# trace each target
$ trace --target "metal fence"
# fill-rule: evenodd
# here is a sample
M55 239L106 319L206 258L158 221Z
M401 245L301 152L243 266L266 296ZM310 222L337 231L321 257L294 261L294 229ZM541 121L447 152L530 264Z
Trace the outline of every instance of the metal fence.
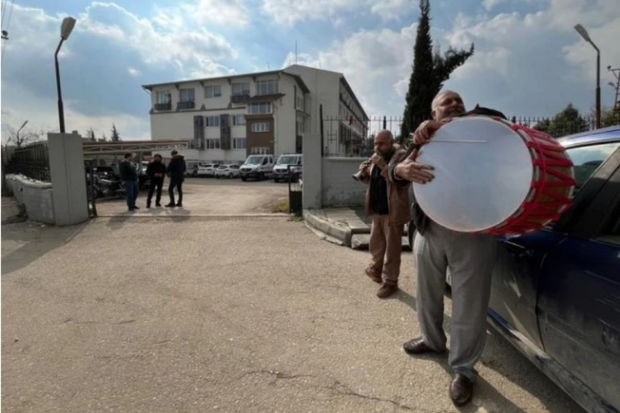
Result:
M50 174L48 150L47 142L43 141L29 144L23 147L17 148L3 148L3 166L5 169L4 173L22 174L30 178L46 182L51 182Z
M392 116L378 116L370 118L365 125L349 118L337 117L324 117L323 122L322 144L323 156L330 157L362 157L369 156L373 151L373 139L375 134L381 130L386 129L391 131L400 143L404 143L400 137L403 118ZM554 137L558 137L595 129L595 121L594 116L583 116L575 122L553 122L551 118L541 117L512 116L508 119L515 124L544 131Z

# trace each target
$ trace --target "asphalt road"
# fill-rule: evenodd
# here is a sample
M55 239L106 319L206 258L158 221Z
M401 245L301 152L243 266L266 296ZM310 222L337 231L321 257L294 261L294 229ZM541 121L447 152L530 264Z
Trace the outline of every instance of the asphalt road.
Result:
M445 356L410 357L400 350L403 342L419 334L415 313L415 288L411 253L403 252L401 290L393 299L381 300L375 297L377 286L363 275L368 253L337 246L320 239L300 221L262 213L186 215L149 215L140 209L140 216L127 214L97 218L81 225L61 228L26 222L2 225L2 412L202 412L206 411L255 412L579 412L579 407L491 329L483 357L478 366L480 376L472 403L459 411L450 402L447 391L450 377ZM275 187L274 202L285 186L261 182L254 189ZM207 192L224 183L195 182L193 192L202 184ZM446 325L449 329L450 302L446 299ZM199 208L188 194L188 210Z

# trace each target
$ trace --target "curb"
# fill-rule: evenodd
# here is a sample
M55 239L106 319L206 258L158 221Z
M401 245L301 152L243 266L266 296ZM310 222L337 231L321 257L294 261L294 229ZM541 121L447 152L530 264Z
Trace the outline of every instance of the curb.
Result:
M341 244L351 248L351 239L352 233L351 228L335 224L327 219L319 216L316 210L304 210L303 215L307 225L319 231L324 234L329 241L330 237L336 240Z

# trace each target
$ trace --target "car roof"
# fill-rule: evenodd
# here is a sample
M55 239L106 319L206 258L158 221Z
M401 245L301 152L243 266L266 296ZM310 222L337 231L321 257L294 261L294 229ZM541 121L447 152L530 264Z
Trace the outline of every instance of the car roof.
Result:
M617 125L608 127L566 136L558 138L558 142L564 147L568 148L596 143L619 142L620 140L620 125Z

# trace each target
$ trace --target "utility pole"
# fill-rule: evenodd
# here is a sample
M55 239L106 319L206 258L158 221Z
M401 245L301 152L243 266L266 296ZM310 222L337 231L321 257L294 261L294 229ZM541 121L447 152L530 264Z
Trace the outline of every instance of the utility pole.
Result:
M615 88L614 109L614 111L620 111L620 68L612 68L610 65L606 68L613 74L616 79L616 81L615 85L611 82L609 82L609 85Z

